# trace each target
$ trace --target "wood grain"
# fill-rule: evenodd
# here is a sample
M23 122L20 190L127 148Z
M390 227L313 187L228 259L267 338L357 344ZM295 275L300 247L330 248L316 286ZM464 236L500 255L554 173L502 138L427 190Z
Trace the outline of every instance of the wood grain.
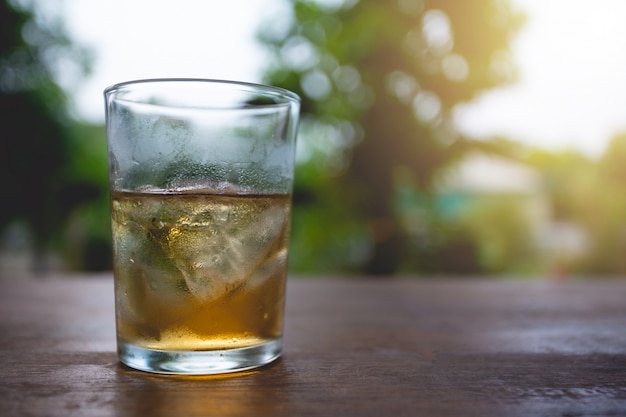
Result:
M116 359L111 275L43 278L19 277L0 280L0 415L6 416L353 416L541 416L626 415L626 280L592 280L561 283L481 279L403 279L382 281L367 279L293 279L289 281L284 355L278 362L256 371L213 377L158 376L131 370L120 365Z

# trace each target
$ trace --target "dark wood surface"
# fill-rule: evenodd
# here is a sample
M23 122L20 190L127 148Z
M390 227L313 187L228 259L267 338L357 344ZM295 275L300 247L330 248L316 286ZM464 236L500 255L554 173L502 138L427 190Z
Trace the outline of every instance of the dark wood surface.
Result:
M109 275L89 276L1 279L0 287L0 416L449 416L626 416L626 280L593 280L558 283L537 281L428 279L422 280L291 279L289 283L284 356L272 365L250 372L213 377L157 376L127 369L118 363L115 352L112 279Z

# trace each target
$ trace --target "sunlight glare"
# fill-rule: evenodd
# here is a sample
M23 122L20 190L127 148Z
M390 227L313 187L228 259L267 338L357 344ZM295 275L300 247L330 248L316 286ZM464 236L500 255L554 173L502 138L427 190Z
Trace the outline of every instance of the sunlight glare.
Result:
M611 138L620 131L626 131L626 27L626 0L601 0L594 2L583 0L513 0L518 8L526 12L529 19L511 46L519 75L518 80L510 86L485 93L472 103L454 109L457 124L464 133L478 137L500 135L536 146L552 149L575 148L593 156L600 155Z

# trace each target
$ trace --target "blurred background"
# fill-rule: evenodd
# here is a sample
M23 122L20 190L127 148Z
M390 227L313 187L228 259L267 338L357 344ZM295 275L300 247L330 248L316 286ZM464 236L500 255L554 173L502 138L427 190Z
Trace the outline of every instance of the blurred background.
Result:
M0 212L0 275L12 275L23 271L110 270L111 252L103 88L120 81L158 77L202 77L268 83L298 92L303 101L297 160L290 267L295 274L448 275L480 275L566 278L626 275L626 29L626 2L619 0L386 0L231 0L227 2L139 0L0 0L0 110L3 144L1 171L5 191Z

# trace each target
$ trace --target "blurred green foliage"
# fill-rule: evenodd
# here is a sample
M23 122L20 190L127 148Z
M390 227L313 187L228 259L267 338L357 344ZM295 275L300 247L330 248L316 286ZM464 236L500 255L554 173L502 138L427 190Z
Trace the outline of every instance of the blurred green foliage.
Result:
M295 273L444 274L529 274L626 275L626 133L613 138L602 157L594 159L574 151L552 152L528 148L502 138L473 139L461 136L450 121L454 105L472 100L478 93L515 81L515 68L508 54L508 44L525 19L505 0L458 1L454 0L290 0L287 15L262 25L259 36L272 55L264 81L296 92L304 99L298 147L290 267ZM67 96L58 81L59 63L73 66L72 74L87 75L89 54L69 41L59 21L36 15L25 0L1 0L0 5L0 109L6 146L0 168L6 186L0 219L5 245L15 237L9 232L16 224L26 229L35 252L35 269L46 269L46 254L51 252L60 258L65 269L110 269L111 255L105 128L78 123L68 115ZM515 161L538 175L540 187L529 193L445 188L446 179L475 152Z
M400 170L410 177L423 205L419 210L431 213L421 220L428 232L427 240L437 239L429 225L435 191L433 185L439 172L470 150L490 147L457 134L452 123L452 110L455 105L468 101L485 90L513 81L515 72L508 51L508 43L525 19L506 1L403 0L384 2L374 0L336 1L291 0L291 16L277 26L274 19L261 29L259 37L272 53L265 81L298 92L303 99L299 160L301 168L297 175L295 197L295 216L323 220L319 222L296 222L294 228L295 244L319 255L293 261L295 268L314 271L324 267L331 247L343 241L347 249L334 255L344 266L372 274L389 274L398 270L411 250L408 234L395 203L398 189L394 176Z
M474 140L460 135L452 124L452 109L486 90L514 82L516 72L507 47L526 19L506 0L402 0L383 2L372 0L290 0L287 15L263 25L258 36L272 54L263 81L297 92L303 99L294 203L292 270L314 273L332 270L365 272L371 274L410 273L438 274L535 274L575 272L581 274L625 274L626 233L624 136L617 137L599 162L577 153L555 153L535 151L501 138ZM524 164L539 175L541 186L531 193L446 192L438 186L452 168L476 151ZM571 253L577 243L585 253Z
M0 230L20 223L31 237L34 254L34 269L47 270L47 253L62 251L67 241L67 225L76 209L87 210L84 204L103 202L102 169L102 158L107 156L95 143L97 137L90 138L98 129L76 126L68 114L66 93L57 81L60 71L83 77L88 71L88 53L71 43L64 31L61 22L48 15L37 14L31 3L5 0L0 3L0 112L2 119L2 133L5 145L0 166L0 175L4 180L4 202L0 211ZM67 250L75 258L78 265L89 267L106 266L88 264L81 255L101 235L88 233L81 245ZM108 238L100 243L106 250ZM102 217L92 225L102 224Z
M546 192L549 197L553 219L578 225L586 232L588 239L588 246L585 251L577 256L564 256L557 260L564 269L579 274L626 275L626 133L614 135L600 159L593 160L574 151L567 151L556 153L534 150L526 159L530 166L534 166L542 173Z

